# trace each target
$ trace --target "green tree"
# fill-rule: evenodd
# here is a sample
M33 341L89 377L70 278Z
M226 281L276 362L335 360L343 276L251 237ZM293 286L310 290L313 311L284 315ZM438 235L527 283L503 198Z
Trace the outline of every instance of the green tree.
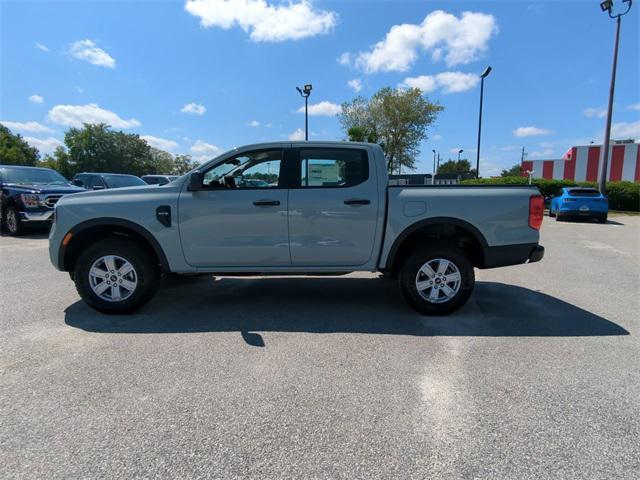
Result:
M33 166L37 164L39 157L39 153L37 149L31 146L18 134L14 134L4 125L0 124L0 163L5 164L18 165Z
M438 104L429 102L423 95L421 91L415 88L402 90L385 87L375 93L371 99L358 96L351 101L342 104L339 120L343 129L349 138L354 141L368 141L374 143L380 143L385 153L389 173L404 166L409 169L415 169L415 160L420 151L419 147L421 142L427 138L427 128L435 122L437 116L444 108Z
M149 173L154 173L154 165L150 146L136 134L129 134L119 131L112 131L107 124L84 124L83 128L72 128L65 133L65 142L69 155L69 160L75 172L84 171L122 173L128 173L136 175L143 175Z
M66 150L63 146L59 146L54 150L53 154L46 154L44 158L39 162L38 166L55 169L66 178L69 179L73 178L76 172L70 161L70 157Z
M175 169L175 164L174 157L171 153L152 147L151 147L150 151L151 157L151 161L153 168L153 173L158 174L172 174Z
M190 155L186 155L180 154L182 155L177 155L174 159L174 167L172 173L178 175L182 175L196 168L198 164L193 160Z
M438 167L437 173L453 173L458 174L464 177L474 177L476 174L476 170L471 168L471 163L467 159L455 160L449 159L448 161L441 163Z
M519 176L522 174L522 169L520 164L519 163L514 165L509 169L503 169L500 176L502 177L506 177Z

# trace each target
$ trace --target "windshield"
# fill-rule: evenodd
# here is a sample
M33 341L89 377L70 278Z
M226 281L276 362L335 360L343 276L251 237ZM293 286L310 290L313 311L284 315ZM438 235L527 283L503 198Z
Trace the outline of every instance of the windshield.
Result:
M139 177L127 175L104 175L103 177L109 189L110 188L117 188L133 186L146 185L146 183L141 179Z
M64 177L54 170L35 168L21 168L3 167L0 171L0 175L5 183L39 185L68 185L69 183Z

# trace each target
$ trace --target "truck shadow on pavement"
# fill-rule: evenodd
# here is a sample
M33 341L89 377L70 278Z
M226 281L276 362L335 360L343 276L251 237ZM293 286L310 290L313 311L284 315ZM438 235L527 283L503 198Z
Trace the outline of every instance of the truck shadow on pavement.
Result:
M80 300L66 309L65 322L70 326L97 333L150 333L239 332L247 343L254 346L265 346L259 332L356 333L427 336L598 336L629 335L628 331L613 322L549 295L521 287L492 282L477 282L474 295L461 310L447 317L422 317L404 304L394 281L377 278L344 277L340 278L227 278L198 277L167 281L154 300L135 314L124 316L108 316L94 311Z

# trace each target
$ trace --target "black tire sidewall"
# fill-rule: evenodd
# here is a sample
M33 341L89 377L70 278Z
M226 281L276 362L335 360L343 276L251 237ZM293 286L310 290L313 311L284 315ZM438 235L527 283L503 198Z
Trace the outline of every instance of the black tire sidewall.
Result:
M21 222L20 217L17 211L14 206L10 206L5 209L3 221L6 231L11 235L16 236L22 234L22 226ZM16 223L16 229L13 231L10 230L8 220L8 216L11 211L15 215Z
M417 250L408 257L401 268L399 276L399 282L402 294L409 305L420 313L427 315L446 315L459 309L468 301L473 291L475 283L474 267L465 252L453 245L443 244L438 244L428 247L423 247ZM437 258L444 258L454 263L461 273L461 283L460 288L456 295L449 301L437 304L429 302L420 296L415 285L415 278L420 268L428 261Z
M150 300L157 291L159 284L159 271L151 256L144 251L136 242L127 239L111 238L95 243L82 253L76 262L73 275L77 291L84 301L93 308L101 312L111 314L120 314L132 312ZM125 259L131 263L136 271L138 286L131 296L120 302L110 302L101 298L93 292L89 280L89 271L93 263L99 258L106 255L116 255Z

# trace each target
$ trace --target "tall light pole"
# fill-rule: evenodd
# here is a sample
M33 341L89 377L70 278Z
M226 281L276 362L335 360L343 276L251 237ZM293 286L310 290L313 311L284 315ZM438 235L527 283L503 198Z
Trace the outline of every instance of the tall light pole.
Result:
M433 154L433 175L435 178L436 170L436 150L434 149L432 150Z
M612 14L613 0L604 0L600 5L602 11L608 13L609 17L616 20L616 28L612 69L611 79L608 104L607 117L605 130L603 160L600 171L599 182L599 190L602 194L606 194L606 181L608 166L610 140L613 104L616 76L618 53L620 28L622 16L629 12L632 5L632 0L622 0L622 2L628 4L626 11L614 15Z
M480 97L479 120L478 133L477 150L476 173L476 178L479 178L479 170L480 152L481 134L482 120L483 98L483 91L484 79L488 76L492 69L489 65L481 74L481 86Z
M458 162L460 161L460 157L461 153L465 150L462 149L461 148L458 152Z
M308 141L308 97L310 96L312 89L312 84L306 84L303 88L295 87L300 94L305 100L305 140Z

